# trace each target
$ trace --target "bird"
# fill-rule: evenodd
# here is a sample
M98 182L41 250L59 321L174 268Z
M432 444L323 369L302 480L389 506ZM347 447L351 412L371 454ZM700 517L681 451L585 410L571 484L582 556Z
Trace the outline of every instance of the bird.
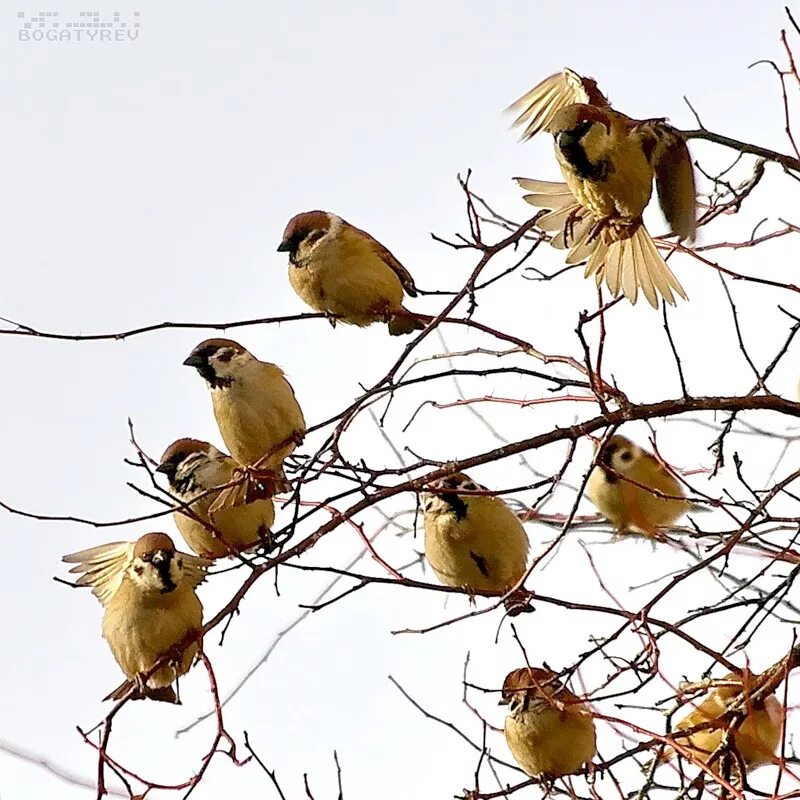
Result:
M210 561L177 551L171 538L161 531L142 535L136 542L114 542L63 556L62 561L76 565L69 572L81 574L76 585L90 587L105 609L101 631L127 680L103 699L121 700L129 695L133 699L148 698L162 702L181 703L172 684L189 670L201 645L202 605L194 589L204 580ZM170 659L145 679L155 665L167 655ZM186 641L192 633L197 634L191 642Z
M269 498L256 499L249 503L236 482L241 471L236 461L208 442L190 438L182 438L172 443L164 452L155 471L167 475L172 495L189 509L175 511L173 515L176 526L191 549L200 556L209 559L216 559L242 552L263 543L269 544L275 513L273 501Z
M729 727L733 717L722 717L741 699L743 690L753 690L761 676L755 676L745 669L741 674L730 673L686 716L676 726L676 731L686 731L709 722L707 727L684 737L675 736L675 742L683 750L688 751L690 756L703 763L707 763L720 746L725 732ZM739 755L747 771L774 761L774 754L781 741L784 718L783 706L774 693L758 700L745 697L741 707L746 714L739 726L730 729L728 743ZM720 766L727 760L721 752L709 767L719 775ZM671 748L664 752L663 760L670 760L676 752Z
M290 488L283 472L283 462L302 441L306 430L306 422L293 390L282 370L274 364L260 361L239 343L229 339L215 338L203 341L193 349L182 364L195 368L207 383L211 395L214 412L221 436L232 457L244 468L250 479L247 500L273 495Z
M693 507L685 498L681 484L653 455L621 435L612 435L601 447L586 486L586 495L619 534L638 532L655 539L663 538L660 528L669 527Z
M420 499L424 516L425 558L442 584L467 589L470 593L481 592L493 594L506 594L522 579L526 571L529 540L522 524L510 507L499 497L478 493L488 491L461 472L430 482ZM511 615L530 608L519 604L519 598L510 598L506 606Z
M673 233L681 240L693 240L696 232L696 189L691 157L684 137L663 119L636 120L613 109L593 78L586 78L567 68L538 84L506 109L518 114L511 127L525 124L522 141L543 130L553 135L556 155L565 183L515 177L516 182L529 193L523 198L536 207L552 209L536 222L542 230L555 233L550 243L561 249L570 248L566 263L575 264L586 260L585 278L594 274L598 287L604 280L613 296L623 294L634 304L640 289L652 307L658 308L660 295L670 305L676 305L675 295L688 298L644 227L642 215L650 200L655 179L659 203Z
M586 764L591 762L596 752L596 733L594 721L585 703L578 699L558 678L555 673L545 668L524 667L511 671L504 680L500 704L509 706L504 727L506 741L514 758L529 776L553 779L580 772Z
M287 224L278 251L289 253L288 273L290 284L300 298L314 310L328 314L332 325L338 320L362 327L378 321L387 322L390 335L408 334L424 327L424 322L406 315L411 313L402 305L404 293L415 298L418 292L412 276L390 251L369 234L328 211L314 210L297 214Z

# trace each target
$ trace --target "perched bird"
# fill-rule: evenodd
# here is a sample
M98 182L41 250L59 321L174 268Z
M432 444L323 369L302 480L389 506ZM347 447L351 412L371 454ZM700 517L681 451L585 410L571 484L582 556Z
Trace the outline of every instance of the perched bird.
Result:
M510 672L505 679L500 704L509 706L504 728L505 738L514 758L529 776L557 778L581 771L585 764L590 763L596 752L596 734L594 722L586 705L567 689L549 669L524 667Z
M188 504L188 510L176 510L173 515L176 525L187 543L196 554L209 559L220 558L244 551L262 543L268 543L275 516L274 504L268 497L247 502L245 495L235 484L240 472L238 463L208 442L187 438L172 443L162 455L157 471L167 476L172 494L182 503Z
M191 667L201 643L202 607L194 589L204 580L210 561L176 551L172 539L164 533L147 533L135 542L111 543L64 556L62 561L76 565L69 572L82 574L76 585L90 587L105 609L102 627L104 637L127 680L104 699L121 700L132 689L132 699L149 698L165 702L180 703L172 684ZM179 652L175 649L195 630L199 636ZM145 680L144 676L167 654L170 659Z
M512 509L498 497L485 494L467 494L486 490L461 472L432 482L420 498L424 514L425 548L426 559L441 582L448 586L465 588L472 592L505 593L512 589L525 573L529 543L524 527ZM516 607L519 612L518 602L507 606L510 612Z
M288 488L282 468L285 459L302 440L306 430L305 420L292 388L281 369L274 364L260 361L241 345L233 340L216 338L204 341L195 347L183 363L196 369L208 384L217 423L222 437L233 458L249 470L253 485L263 486L263 493L255 492L255 496L271 496Z
M654 538L661 538L658 528L670 526L691 508L691 504L686 500L680 483L654 456L623 436L613 435L606 441L596 458L596 465L592 471L586 486L586 495L608 521L614 526L618 533L639 532Z
M705 698L701 703L677 724L676 731L685 731L708 722L709 726L686 737L676 737L675 741L682 748L689 751L692 757L706 764L721 744L725 731L729 728L732 718L720 719L742 697L742 689L751 691L758 677L745 670L743 675L729 674ZM784 716L783 705L773 693L758 701L745 699L743 709L746 715L740 725L730 731L728 743L740 756L748 771L761 765L773 762L776 749L780 745ZM717 773L724 757L717 757L710 766ZM671 749L664 753L665 760L675 755Z
M526 124L523 141L543 130L554 135L556 156L566 183L517 178L519 184L531 193L524 198L534 206L553 210L537 221L539 228L556 233L551 243L558 248L571 248L566 262L572 264L587 260L585 276L594 275L599 286L604 280L614 297L621 292L634 304L640 288L651 306L658 307L660 293L666 302L675 305L675 293L686 300L686 295L643 226L642 215L650 200L654 178L660 204L673 233L680 239L693 239L696 231L696 190L691 158L684 137L662 119L635 120L614 110L592 80L567 69L542 81L507 109L520 114L512 125Z
M332 315L331 323L335 325L336 319L363 327L377 321L386 321L391 335L406 334L425 326L422 322L406 316L395 316L396 312L409 313L402 305L404 293L416 298L417 292L412 276L391 252L366 232L355 227L336 215L326 211L315 210L296 215L288 223L277 251L289 253L289 281L300 298L315 310Z

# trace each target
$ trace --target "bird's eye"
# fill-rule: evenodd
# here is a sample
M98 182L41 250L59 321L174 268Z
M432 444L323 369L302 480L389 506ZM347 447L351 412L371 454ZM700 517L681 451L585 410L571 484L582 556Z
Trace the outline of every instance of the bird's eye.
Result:
M152 561L152 555L153 554L149 553L141 556L141 560L148 563Z
M218 351L217 356L217 360L227 363L233 358L234 352L231 348L225 348Z
M633 454L629 451L623 451L625 452L621 453L620 458L623 462L630 462L633 458Z

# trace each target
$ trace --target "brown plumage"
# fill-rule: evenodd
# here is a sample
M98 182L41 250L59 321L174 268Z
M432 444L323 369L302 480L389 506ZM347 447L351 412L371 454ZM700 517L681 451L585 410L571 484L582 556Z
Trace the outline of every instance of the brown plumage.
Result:
M292 388L281 369L274 364L260 361L240 344L232 340L216 338L199 343L183 363L196 369L209 386L215 416L223 441L236 461L251 470L254 480L262 486L267 497L288 488L282 468L285 458L292 453L305 434L306 422Z
M509 706L504 728L505 738L513 756L527 774L536 777L558 778L579 772L594 757L596 750L596 735L594 722L585 703L581 701L548 669L525 667L511 671L505 678L500 703Z
M586 495L619 533L640 532L652 538L660 538L664 535L659 529L669 527L690 509L690 503L685 499L681 484L654 456L623 436L615 435L607 440L597 458L597 464L590 475L586 488Z
M678 239L693 239L696 230L694 174L688 149L680 133L660 119L635 120L612 109L594 81L567 69L544 80L509 108L519 114L513 125L526 124L523 140L543 130L554 135L556 156L566 184L522 178L514 179L529 192L524 198L534 206L552 209L537 222L543 230L553 232L552 245L570 249L566 263L587 261L585 275L594 275L599 286L604 280L613 295L623 294L635 303L640 289L650 304L657 308L659 295L674 306L676 296L687 297L643 226L642 215L649 202L655 180L661 208Z
M237 479L242 477L238 463L209 443L199 440L185 438L172 443L163 454L156 471L167 475L173 496L182 503L189 504L188 511L176 510L173 515L176 525L189 546L200 556L211 559L220 558L245 551L260 544L268 543L275 514L273 501L268 498L256 499L249 502L242 484L235 485Z
M326 211L315 210L296 215L288 223L278 250L289 254L289 281L298 296L312 308L331 315L331 323L335 325L336 320L363 327L376 322L387 322L391 335L406 334L425 326L422 322L406 316L397 316L409 313L402 304L404 293L416 298L417 292L412 276L390 251L368 233L352 225L336 215Z
M121 699L131 691L133 699L148 698L168 702L179 702L172 684L191 667L200 645L199 632L202 626L202 606L194 590L205 577L209 561L176 551L171 538L163 533L147 533L135 542L117 542L66 555L62 560L75 565L69 572L80 574L77 585L90 587L105 609L102 627L104 637L127 680L104 699ZM169 653L194 632L198 632L198 637L179 652ZM145 680L144 676L167 654L170 659Z
M692 757L706 764L720 746L724 735L730 724L731 718L721 719L741 698L743 689L751 692L760 678L745 670L741 675L729 674L688 714L676 725L676 731L682 731L709 724L687 737L678 737L674 740L682 748L689 751ZM774 761L775 751L780 743L784 714L783 706L774 694L768 694L760 703L746 698L743 707L746 716L737 728L731 729L728 741L730 748L738 753L747 771ZM725 764L733 775L738 773L738 759L726 758L721 750L710 767L717 774L726 770L720 767ZM668 759L675 756L674 750L665 751L664 759Z
M425 546L426 560L443 584L476 592L505 593L512 589L522 578L526 571L529 542L524 527L514 512L500 497L476 493L486 490L463 473L457 473L433 482L421 496L421 504L424 514ZM531 609L512 594L507 605L510 615Z

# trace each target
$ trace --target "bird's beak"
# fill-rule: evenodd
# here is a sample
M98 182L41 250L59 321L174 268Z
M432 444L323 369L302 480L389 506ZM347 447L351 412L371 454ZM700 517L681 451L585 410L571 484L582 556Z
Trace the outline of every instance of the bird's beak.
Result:
M190 367L199 368L205 365L206 361L201 355L195 353L191 353L182 363L185 365Z
M500 696L502 698L498 701L498 705L508 705L510 701L507 697Z
M156 467L155 472L166 474L170 474L172 467L168 461L160 464Z
M291 243L287 240L283 240L277 248L277 252L287 252L291 251Z

